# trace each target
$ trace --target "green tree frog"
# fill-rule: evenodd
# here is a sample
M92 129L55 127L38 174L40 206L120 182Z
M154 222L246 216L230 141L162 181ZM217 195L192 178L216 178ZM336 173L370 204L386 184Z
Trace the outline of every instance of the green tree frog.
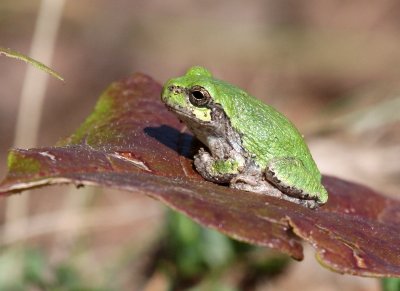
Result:
M235 86L223 81L214 78L208 70L199 66L194 66L183 76L171 79L164 85L161 98L169 110L173 111L177 116L208 149L201 148L194 158L194 165L197 171L207 180L220 184L226 184L233 188L275 196L311 208L315 208L327 202L328 198L328 193L321 183L321 175L302 136L293 124L281 113Z

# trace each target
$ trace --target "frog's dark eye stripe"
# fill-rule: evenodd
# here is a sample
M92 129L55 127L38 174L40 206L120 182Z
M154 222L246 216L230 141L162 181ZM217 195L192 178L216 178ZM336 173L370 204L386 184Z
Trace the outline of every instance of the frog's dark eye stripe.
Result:
M193 86L189 91L189 100L193 105L198 106L204 106L208 104L211 101L211 97L208 91L204 88L200 86Z

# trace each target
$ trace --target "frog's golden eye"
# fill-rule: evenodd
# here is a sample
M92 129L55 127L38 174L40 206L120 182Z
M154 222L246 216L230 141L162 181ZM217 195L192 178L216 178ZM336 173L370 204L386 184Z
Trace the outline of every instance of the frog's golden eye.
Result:
M208 104L211 101L211 97L208 91L204 88L200 86L193 86L189 91L189 100L193 105L198 106L204 106Z

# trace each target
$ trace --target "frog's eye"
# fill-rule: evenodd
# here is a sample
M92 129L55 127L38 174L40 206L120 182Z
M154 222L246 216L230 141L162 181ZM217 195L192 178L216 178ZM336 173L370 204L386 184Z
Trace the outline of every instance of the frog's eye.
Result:
M208 91L204 88L200 86L193 86L189 91L189 100L193 105L198 106L204 106L208 104L210 102L211 98L211 97Z

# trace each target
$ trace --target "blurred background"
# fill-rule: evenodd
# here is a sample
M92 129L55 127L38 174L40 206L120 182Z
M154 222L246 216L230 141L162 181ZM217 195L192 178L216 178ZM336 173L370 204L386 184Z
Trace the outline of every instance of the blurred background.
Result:
M237 85L286 114L305 135L315 160L323 173L362 183L394 197L399 195L400 176L400 3L394 0L366 1L313 0L307 1L285 0L164 1L90 0L77 1L43 0L20 1L2 0L0 4L0 46L12 48L48 64L65 78L65 84L38 72L29 73L29 65L0 56L0 177L5 176L7 150L14 146L25 148L50 145L73 132L91 111L100 93L112 82L136 72L146 73L162 83L169 78L183 74L187 68L195 64L206 66L217 77ZM180 216L169 212L158 202L135 194L87 187L79 190L65 185L35 190L30 193L0 200L0 290L152 290L185 289L196 286L202 290L366 290L380 290L379 280L334 274L318 265L309 246L305 245L305 261L299 263L273 252L236 243L217 233L198 228ZM194 244L215 248L221 257L205 258L207 252ZM31 103L21 102L28 95L39 95ZM193 254L183 256L185 247ZM254 258L266 258L261 263Z

